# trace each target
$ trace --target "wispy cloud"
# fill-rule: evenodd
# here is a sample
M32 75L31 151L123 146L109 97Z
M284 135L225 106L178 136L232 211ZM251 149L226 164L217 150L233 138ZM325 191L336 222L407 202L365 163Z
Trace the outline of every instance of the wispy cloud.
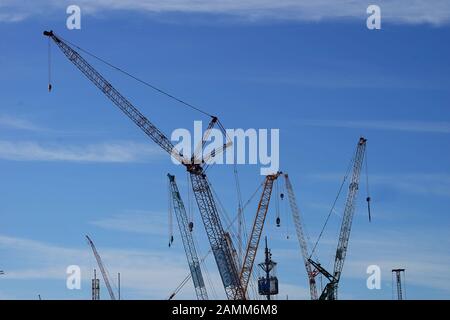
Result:
M113 163L136 162L145 162L157 159L162 155L161 151L150 144L137 143L133 142L113 142L83 145L46 144L37 142L27 142L21 141L17 142L0 140L0 159L18 161L60 161L83 162L109 162Z
M347 128L356 129L379 130L399 131L423 133L438 133L445 134L450 133L450 122L418 121L402 121L380 120L316 120L313 119L309 120L301 120L297 123L304 126L325 127Z
M146 251L105 248L100 246L99 250L103 261L111 273L121 272L126 280L123 284L127 292L134 292L139 298L164 299L170 294L170 290L177 287L187 274L188 269L182 256L164 255L154 251ZM3 277L7 280L38 280L43 279L60 280L63 287L66 281L66 268L70 265L77 265L81 267L83 281L89 282L90 271L93 261L93 257L87 244L85 248L69 248L29 239L0 235L0 250L8 250L19 261L25 262L23 266L19 266L7 271ZM194 298L193 290L187 290L185 298Z
M360 231L360 226L357 225L353 227L349 249L342 276L342 282L346 283L350 278L359 281L364 287L368 276L366 272L369 265L378 265L382 272L382 286L388 293L382 296L390 298L391 271L393 268L402 267L407 269L407 279L408 285L413 285L423 288L429 288L450 293L449 283L450 277L446 271L450 265L450 258L447 253L450 245L447 235L448 231L446 228L404 228L400 230L394 226L390 229L371 228L371 230ZM321 240L318 247L317 253L323 266L329 271L333 269L334 258L337 242L337 236L333 238L326 237ZM298 250L291 250L287 249L281 255L276 250L278 262L283 265L290 259L299 255ZM420 291L410 293L417 297L426 299L434 298L423 295ZM306 284L306 272L303 280ZM343 294L350 294L345 289ZM364 298L363 295L356 298Z
M153 212L143 211L132 211L127 213L118 215L114 215L111 217L95 220L91 222L91 224L104 229L123 232L158 235L159 236L167 236L167 218L164 218L162 214Z
M259 21L268 19L302 21L318 21L332 19L353 18L363 20L367 18L366 7L373 2L368 1L354 0L341 1L335 0L238 0L219 0L215 1L203 0L103 0L96 1L80 0L76 3L87 13L94 14L100 11L116 10L137 11L145 13L186 13L219 14L235 17L249 21ZM450 3L445 0L411 0L406 3L401 0L380 0L376 3L381 6L383 19L396 23L406 23L410 24L423 23L428 23L436 25L448 23L450 19ZM66 0L58 1L46 0L34 1L33 3L10 0L3 0L0 6L0 21L12 22L19 21L36 14L47 14L52 11L65 9L72 1Z
M40 131L44 129L40 127L30 121L26 119L11 116L7 115L0 115L0 127L10 128L14 129L32 131Z
M388 175L378 174L370 174L370 184L375 185L382 186L394 189L398 191L416 195L432 195L437 196L450 197L450 175L445 173L440 174L436 173L407 173L403 174L392 174ZM319 173L307 175L311 179L329 181L339 181L343 178L343 173Z

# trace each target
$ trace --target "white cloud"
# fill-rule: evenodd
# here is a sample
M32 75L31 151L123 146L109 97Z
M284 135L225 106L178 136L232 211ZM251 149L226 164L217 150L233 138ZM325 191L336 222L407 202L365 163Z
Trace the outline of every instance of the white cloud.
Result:
M84 162L111 162L115 163L134 162L144 162L152 160L161 156L162 152L158 149L150 144L130 142L113 142L83 145L46 144L35 142L27 142L21 141L17 142L0 140L0 159L19 161L61 161Z
M139 11L145 13L196 13L228 15L250 21L258 21L268 19L303 21L316 21L345 18L355 18L365 21L367 16L366 9L373 2L368 1L354 0L341 1L337 0L220 0L213 1L209 0L103 0L94 1L80 0L76 3L81 7L83 12L93 14L100 12L115 10ZM376 3L381 7L383 19L396 23L406 23L411 24L420 23L441 24L448 23L450 19L450 3L445 0L411 0L406 3L402 0L380 0ZM37 14L45 14L59 10L63 15L67 6L74 3L67 0L60 1L44 0L30 2L22 2L11 0L3 0L0 6L0 21L12 22L22 20Z
M6 115L0 115L0 127L12 128L15 129L33 131L39 131L44 130L28 120L16 117L14 117Z
M155 235L162 236L168 236L167 226L168 222L166 217L159 213L144 211L133 211L125 214L115 215L111 217L95 220L91 222L91 224L101 228L116 231Z
M407 173L403 174L392 174L388 175L378 174L370 174L370 184L386 187L402 192L418 195L428 195L450 197L450 175L445 173L440 174L436 173ZM343 173L319 173L315 174L309 174L308 177L314 180L332 181L339 181L343 178Z
M102 259L110 274L122 273L124 291L144 299L166 299L172 290L180 284L188 272L184 257L180 256L166 255L153 251L114 249L102 247L97 244L97 248L101 255ZM23 262L23 267L18 266L12 270L6 270L6 274L2 277L7 280L34 280L45 279L66 281L66 267L73 264L81 266L83 281L90 282L91 268L95 266L95 261L88 245L83 249L63 247L34 240L0 235L0 250L7 250L13 254L16 260ZM188 289L189 283L185 292L181 296L192 300L194 291Z
M450 246L450 242L447 236L448 230L444 228L409 228L395 229L395 223L391 229L372 229L369 233L366 228L362 231L359 226L353 226L347 257L343 270L342 279L341 299L352 293L347 289L352 287L345 285L350 279L357 280L364 286L368 276L366 270L369 265L378 265L382 272L382 287L388 291L391 283L391 269L396 268L405 268L407 285L413 285L423 288L428 288L439 291L450 292L448 285L450 281L450 276L447 271L450 265L450 258L447 254ZM321 263L328 271L332 270L337 242L337 236L333 238L323 238L317 249ZM286 250L280 259L281 265L290 256L298 255L297 250ZM424 298L420 291L410 292L413 296ZM363 296L355 297L351 298L364 298ZM331 257L327 254L332 251ZM306 273L304 277L306 283Z
M380 120L353 120L349 121L345 120L340 121L338 120L300 120L298 123L305 126L324 127L350 128L354 129L381 130L413 132L424 133L440 133L445 134L450 133L450 122L422 121L402 121Z
M364 236L360 235L353 239L350 248L349 260L346 264L343 278L367 278L366 267L373 264L380 266L382 273L384 283L390 285L391 275L391 269L396 268L406 268L407 283L419 286L442 290L450 293L450 289L448 285L450 278L447 271L450 265L450 258L447 253L450 245L446 235L448 230L440 228L428 229L420 228L422 229L399 231L393 232L379 230L368 238Z

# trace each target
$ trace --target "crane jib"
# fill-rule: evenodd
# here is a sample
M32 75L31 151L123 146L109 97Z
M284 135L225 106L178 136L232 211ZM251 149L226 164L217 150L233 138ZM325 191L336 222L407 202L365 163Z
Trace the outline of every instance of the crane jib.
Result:
M226 237L206 175L204 174L202 164L191 163L191 159L185 159L174 147L171 141L155 126L132 104L122 95L98 72L68 44L58 37L51 31L44 31L44 35L53 39L56 44L68 59L115 105L131 120L158 145L186 167L190 174L192 187L210 245L214 253L214 255L228 299L239 299L245 300L245 295L242 288L230 244L225 241ZM222 248L223 254L219 253L215 248ZM225 269L222 264L226 265Z

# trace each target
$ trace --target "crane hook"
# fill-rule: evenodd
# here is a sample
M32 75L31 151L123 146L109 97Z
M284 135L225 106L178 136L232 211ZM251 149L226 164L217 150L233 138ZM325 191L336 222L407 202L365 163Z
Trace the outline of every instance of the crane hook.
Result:
M368 212L369 222L371 222L371 210L370 205L371 197L367 197L366 199L368 207Z

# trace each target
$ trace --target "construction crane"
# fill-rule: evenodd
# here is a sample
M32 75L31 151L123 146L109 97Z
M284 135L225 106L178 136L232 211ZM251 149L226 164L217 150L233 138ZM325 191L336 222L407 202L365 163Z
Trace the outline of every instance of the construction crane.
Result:
M294 191L288 175L289 174L284 174L285 180L285 184L288 195L290 205L297 236L300 246L302 255L308 278L310 290L310 295L312 300L318 300L317 288L315 278L319 272L314 269L310 262L307 260L310 256L310 252L306 239L301 216L297 203Z
M193 236L189 226L189 222L185 207L180 195L178 187L176 183L174 175L168 174L169 184L170 191L171 191L173 207L177 220L183 244L195 290L198 300L208 300L208 297L203 277L201 270L200 263L195 246Z
M355 204L359 186L360 175L365 153L367 139L361 137L358 142L355 155L353 159L353 165L351 181L349 185L349 189L346 201L340 232L339 239L336 251L333 274L330 273L321 266L320 263L313 261L310 257L308 260L315 268L327 278L329 282L325 287L319 299L322 300L337 300L337 290L347 252L350 234L355 208Z
M171 141L154 125L128 100L119 92L72 47L51 31L44 31L43 35L52 39L64 54L98 89L148 136L174 159L184 165L189 173L193 191L219 272L228 299L235 299L244 300L245 296L231 249L224 230L205 170L209 161L230 146L232 142L228 141L221 148L215 149L207 155L203 156L203 150L213 127L218 124L220 130L225 131L217 117L211 115L211 120L202 140L196 150L191 156L187 158L175 148Z
M402 284L404 279L405 273L405 269L403 268L399 269L392 269L392 274L395 275L395 280L397 292L397 300L404 300L404 294L403 296L404 289L402 288ZM402 278L402 273L403 275L403 281Z
M92 249L94 255L100 270L106 286L111 299L112 300L116 300L116 298L113 290L110 283L107 273L100 256L93 242L87 234L86 236L86 240L87 238L88 243Z
M276 174L267 175L264 182L263 192L260 199L250 235L248 241L240 275L240 280L244 293L246 294L252 271L264 224L269 206L273 188L274 181L280 176L281 172L277 172Z

